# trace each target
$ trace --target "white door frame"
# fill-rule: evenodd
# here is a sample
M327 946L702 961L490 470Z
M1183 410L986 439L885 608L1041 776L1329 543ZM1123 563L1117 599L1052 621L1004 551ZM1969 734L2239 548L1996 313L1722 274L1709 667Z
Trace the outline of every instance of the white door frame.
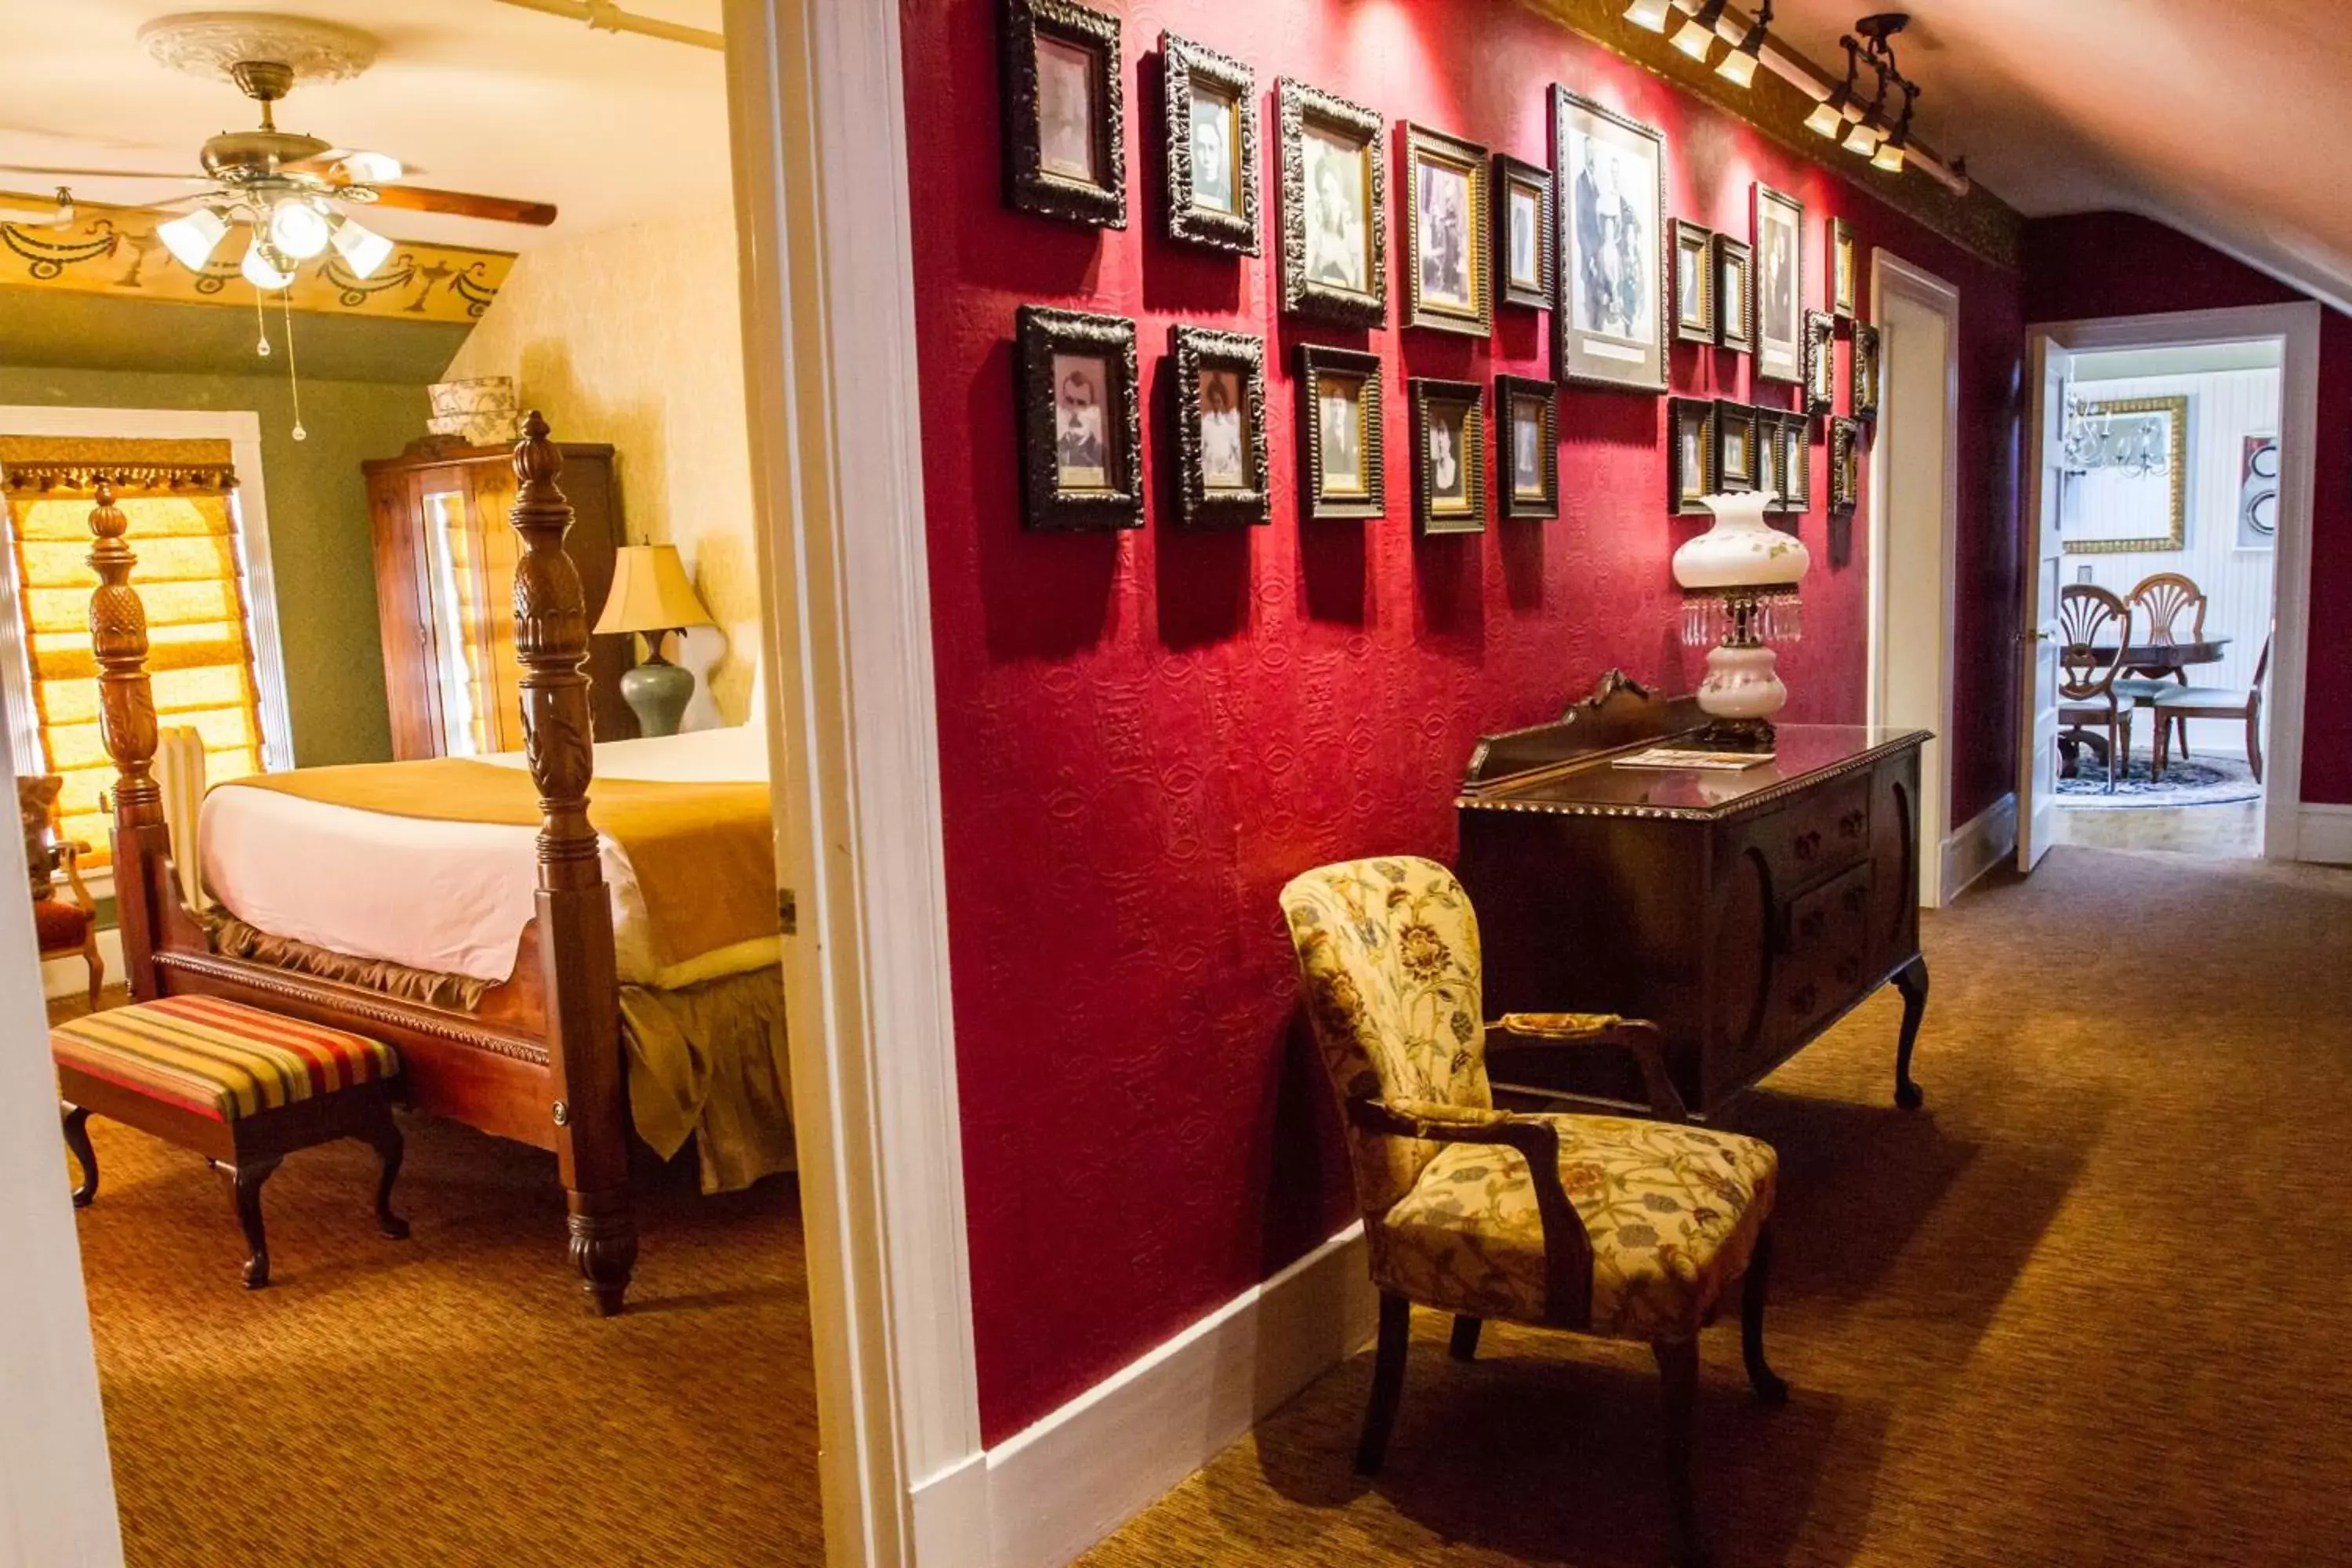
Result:
M1881 247L1873 251L1871 289L1873 324L1885 331L1885 304L1891 292L1944 318L1947 327L1940 493L1936 664L1938 696L1933 777L1924 777L1920 901L1923 907L1942 907L1952 889L1952 766L1957 752L1953 678L1956 607L1956 544L1958 525L1959 291L1950 283ZM1887 478L1899 411L1887 393L1887 357L1882 350L1880 431L1872 446L1868 545L1868 633L1867 723L1884 724L1887 576Z
M2186 344L2203 345L2276 339L2282 341L2280 511L2274 547L2273 589L2276 628L2264 708L2267 715L2263 853L2269 859L2296 860L2301 851L2301 790L2315 463L2318 437L2318 382L2322 307L2313 300L2297 303L2033 324L2030 332L2072 353Z

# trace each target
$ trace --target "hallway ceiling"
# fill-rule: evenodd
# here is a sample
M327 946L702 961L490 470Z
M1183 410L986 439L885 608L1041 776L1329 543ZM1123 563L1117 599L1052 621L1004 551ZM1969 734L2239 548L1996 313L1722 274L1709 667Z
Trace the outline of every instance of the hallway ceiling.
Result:
M354 80L299 85L278 112L282 127L402 158L416 184L556 203L562 217L550 228L385 210L367 220L394 237L513 251L631 220L708 208L731 200L723 58L719 52L622 33L482 0L0 0L0 163L194 171L199 143L220 130L251 128L257 110L227 81L202 79L153 64L136 36L153 18L192 10L278 12L362 26L383 41L375 64ZM79 179L71 187L82 200L135 205L193 189L152 181ZM628 0L638 14L717 30L720 0ZM0 188L41 191L28 176L0 174Z
M2029 216L2119 208L2164 221L2340 306L2352 309L2352 214L2324 159L2352 143L2352 32L2340 7L2289 0L1913 0L1911 25L1895 43L1903 70L1923 89L1916 123L1922 137L1944 154L1966 154L1972 175ZM1780 0L1775 33L1820 66L1843 68L1837 38L1871 7L1853 0Z

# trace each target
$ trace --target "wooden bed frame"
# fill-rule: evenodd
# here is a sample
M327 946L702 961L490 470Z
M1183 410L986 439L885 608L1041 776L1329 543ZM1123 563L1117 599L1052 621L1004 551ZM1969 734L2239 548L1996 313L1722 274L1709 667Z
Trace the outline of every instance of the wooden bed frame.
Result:
M522 542L513 595L528 766L541 798L536 913L520 936L514 970L470 1012L454 1011L215 952L206 930L181 898L153 763L158 742L143 605L128 581L135 561L108 481L98 482L90 562L100 580L89 609L105 746L115 767L113 847L118 917L131 996L142 1001L172 994L218 995L387 1040L402 1053L405 1098L419 1110L555 1152L567 1197L569 1252L595 1311L608 1317L621 1310L638 1248L628 1180L629 1147L612 910L587 802L593 770L586 608L579 575L562 545L573 516L556 484L562 460L541 415L531 411L513 457L520 487L510 518Z

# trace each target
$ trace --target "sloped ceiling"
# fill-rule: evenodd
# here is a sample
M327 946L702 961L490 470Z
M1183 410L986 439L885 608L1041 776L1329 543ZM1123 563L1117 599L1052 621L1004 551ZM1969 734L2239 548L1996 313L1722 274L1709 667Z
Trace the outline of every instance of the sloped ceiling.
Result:
M2352 211L2336 161L2352 143L2352 7L2338 0L1914 0L1910 27L1896 41L1904 71L1923 86L1916 127L1940 153L1966 154L1971 174L2028 216L2106 209L2131 211L2165 222L2342 308L2352 308ZM1775 30L1818 65L1843 64L1837 39L1864 10L1851 0L1780 0Z
M562 216L551 229L382 210L366 221L394 237L512 251L640 218L707 209L731 200L723 57L716 51L590 28L575 21L478 0L0 0L0 163L194 171L199 144L212 133L257 124L257 109L230 84L177 73L150 61L136 34L157 16L194 10L272 11L348 24L375 34L383 46L373 68L350 82L299 85L279 110L279 124L345 145L385 152L411 164L413 184L557 204ZM138 205L185 190L155 182L82 179L72 186L84 200ZM721 0L629 0L630 10L715 31ZM26 176L5 175L0 188L40 189Z

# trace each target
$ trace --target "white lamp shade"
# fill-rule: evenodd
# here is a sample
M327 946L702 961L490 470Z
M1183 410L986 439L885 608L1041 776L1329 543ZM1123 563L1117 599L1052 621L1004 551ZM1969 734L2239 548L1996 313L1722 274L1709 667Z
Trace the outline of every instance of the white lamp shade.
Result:
M1717 73L1735 86L1748 88L1751 86L1758 66L1758 56L1742 49L1735 49L1727 53L1717 68Z
M1663 32L1671 13L1670 0L1631 0L1623 15L1627 22L1654 32Z
M1872 159L1873 166L1890 173L1900 173L1906 165L1906 152L1901 144L1892 140L1881 143Z
M331 240L331 226L325 215L305 199L292 198L280 200L272 210L268 228L272 246L284 255L298 259L308 259L324 254Z
M1694 17L1685 20L1671 40L1675 47L1693 59L1705 61L1716 39L1716 29Z
M1767 497L1759 492L1712 494L1702 499L1716 518L1709 531L1686 542L1675 552L1671 566L1677 584L1686 590L1779 587L1800 582L1810 567L1810 553L1800 538L1771 527L1766 520Z
M1832 102L1825 100L1818 104L1804 121L1805 128L1825 137L1835 137L1843 122L1843 115Z
M649 632L716 624L692 587L677 547L666 544L625 545L616 552L613 582L605 605L593 630L599 634Z
M388 258L394 248L393 242L347 216L335 226L332 244L352 274L362 280L372 277Z
M294 282L294 276L290 271L281 270L266 252L264 240L257 234L247 249L240 269L244 277L256 288L267 291L287 289Z
M1845 149L1859 155L1869 156L1874 153L1880 140L1879 133L1866 123L1857 122L1847 132L1842 143Z
M200 208L158 226L155 234L173 257L192 271L202 272L226 234L228 226L219 214L208 208Z

